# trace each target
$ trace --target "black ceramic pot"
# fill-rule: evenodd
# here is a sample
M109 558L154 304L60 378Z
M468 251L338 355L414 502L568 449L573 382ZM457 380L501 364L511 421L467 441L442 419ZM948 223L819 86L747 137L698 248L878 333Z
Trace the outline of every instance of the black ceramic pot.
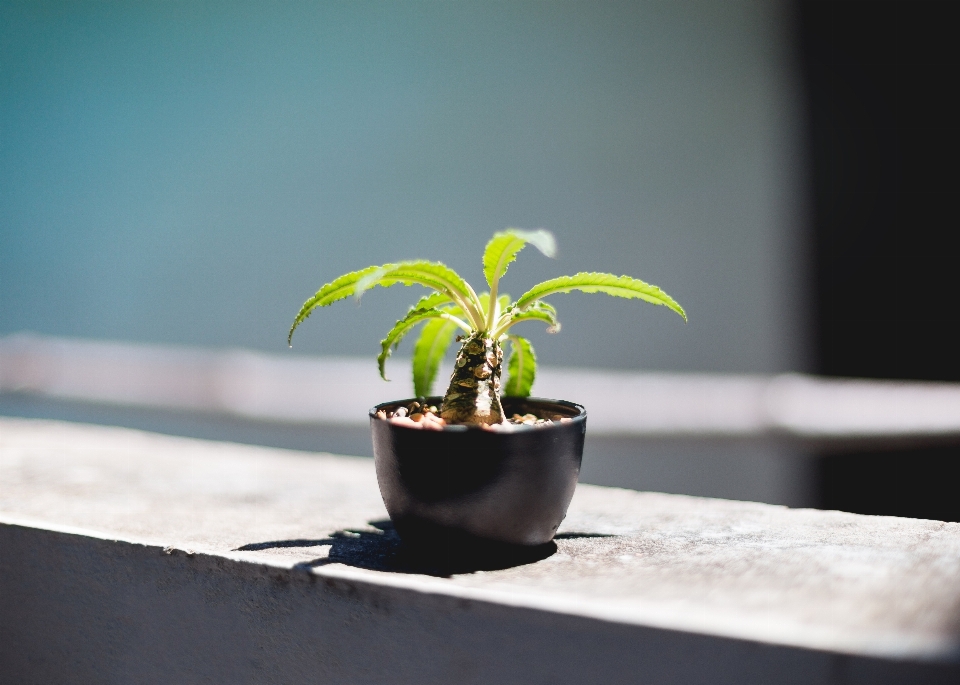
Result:
M370 411L377 477L384 503L398 533L406 543L427 547L474 542L530 546L548 544L564 518L576 486L581 463L587 415L584 407L569 402L532 398L502 398L505 414L559 415L572 420L537 426L517 426L509 431L491 431L474 426L454 425L435 431L394 424L375 415L378 410L390 411L411 404L412 399L381 404ZM439 405L441 397L427 399L429 403Z

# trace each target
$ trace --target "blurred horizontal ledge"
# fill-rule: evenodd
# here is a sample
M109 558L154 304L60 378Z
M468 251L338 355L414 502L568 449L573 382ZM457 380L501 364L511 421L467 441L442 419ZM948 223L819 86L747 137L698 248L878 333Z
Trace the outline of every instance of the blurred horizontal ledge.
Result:
M538 396L572 400L587 406L591 435L679 439L778 439L820 445L896 444L960 440L960 384L823 378L798 374L756 375L666 373L543 367L534 386ZM387 368L397 380L386 384L379 378L374 359L273 354L241 350L217 350L46 337L27 333L0 338L0 392L33 394L56 399L225 414L251 419L306 424L366 425L368 409L379 402L413 396L407 359L394 359Z

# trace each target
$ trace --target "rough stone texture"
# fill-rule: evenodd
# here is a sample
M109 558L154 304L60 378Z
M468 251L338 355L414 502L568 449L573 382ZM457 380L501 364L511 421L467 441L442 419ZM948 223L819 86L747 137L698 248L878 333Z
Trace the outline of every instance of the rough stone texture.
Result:
M580 682L956 682L960 635L960 524L790 509L768 505L580 486L552 553L533 564L496 563L446 567L409 557L386 521L370 460L174 438L128 430L41 421L0 419L0 664L0 682L293 682Z

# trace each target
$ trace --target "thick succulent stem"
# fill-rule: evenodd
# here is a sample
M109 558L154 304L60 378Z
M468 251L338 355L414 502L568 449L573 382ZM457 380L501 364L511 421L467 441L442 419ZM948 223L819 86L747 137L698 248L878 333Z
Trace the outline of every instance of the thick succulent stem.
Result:
M481 424L495 424L503 422L503 412L500 401L500 380L503 355L499 342L483 333L475 333L464 340L456 359L454 371L441 406L441 415L447 422Z

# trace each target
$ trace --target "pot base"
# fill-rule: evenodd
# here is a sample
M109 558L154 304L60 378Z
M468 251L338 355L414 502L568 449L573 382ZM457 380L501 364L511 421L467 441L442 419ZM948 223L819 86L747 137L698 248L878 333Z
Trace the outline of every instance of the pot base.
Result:
M535 545L521 545L501 542L473 535L458 529L436 525L419 518L399 519L394 524L405 548L404 557L420 566L445 570L449 573L457 573L498 570L535 562L547 558L556 552L558 546L552 541Z

